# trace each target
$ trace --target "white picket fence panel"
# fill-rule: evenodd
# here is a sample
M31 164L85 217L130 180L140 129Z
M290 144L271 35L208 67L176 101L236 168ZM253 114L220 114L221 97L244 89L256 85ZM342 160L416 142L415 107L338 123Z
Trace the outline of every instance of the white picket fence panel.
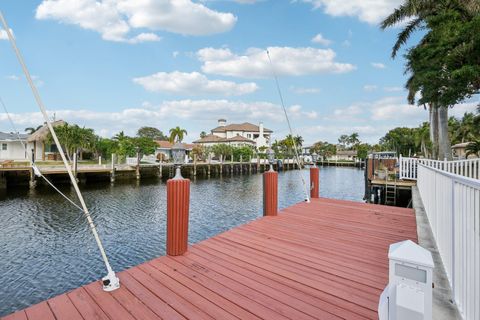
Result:
M429 221L434 236L453 291L455 301L463 318L467 320L480 320L480 181L432 167L427 164L418 163L418 175L417 184ZM458 164L447 164L446 168L451 170ZM463 168L469 168L469 164Z
M426 159L399 157L399 173L400 179L417 180L418 163L420 163L432 168L441 170L458 175L474 179L480 179L480 159L477 158L473 159L469 159L449 161L445 161Z
M137 158L138 157L127 157L126 160L126 164L132 166L136 166L138 161Z

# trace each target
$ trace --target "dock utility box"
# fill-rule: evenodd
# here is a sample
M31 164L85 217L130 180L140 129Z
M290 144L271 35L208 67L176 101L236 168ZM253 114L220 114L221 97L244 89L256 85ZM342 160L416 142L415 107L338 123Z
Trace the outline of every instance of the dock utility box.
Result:
M379 320L432 320L432 274L434 266L433 260L430 252L409 240L390 245L389 252L389 283L381 295L378 308Z

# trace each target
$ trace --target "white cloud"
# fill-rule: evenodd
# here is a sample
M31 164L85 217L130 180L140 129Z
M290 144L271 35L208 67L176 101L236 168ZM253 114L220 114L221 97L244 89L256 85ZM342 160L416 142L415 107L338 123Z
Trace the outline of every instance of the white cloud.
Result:
M40 77L36 75L31 75L31 77L37 87L40 87L44 85L44 81L40 79ZM6 79L14 81L19 81L23 77L12 74L12 75L5 76L5 80Z
M172 56L173 58L177 58L177 56L181 53L178 51L174 51L173 53L172 51Z
M153 42L160 41L161 39L159 36L153 33L141 33L128 40L128 42L133 44L137 43L148 42Z
M421 107L411 105L406 102L404 102L404 98L394 97L389 97L378 100L371 105L370 111L372 120L404 120L408 119L412 125L418 125L421 121L425 121L426 111Z
M20 77L16 75L9 75L5 77L6 79L16 81L20 80Z
M317 43L325 46L329 46L332 42L331 40L324 38L322 34L318 33L315 37L310 40L314 43Z
M316 94L320 92L321 90L318 88L311 88L295 87L293 86L289 88L291 91L297 94Z
M385 69L386 67L386 65L382 63L377 62L373 62L372 61L371 66L377 69Z
M144 0L140 1L136 0L43 0L36 10L36 18L44 20L49 19L56 20L64 23L77 25L84 29L96 31L100 33L105 40L135 43L149 41L159 41L159 37L152 33L141 33L134 36L130 36L133 30L138 29L160 30L187 35L205 35L229 31L235 24L237 19L233 14L220 12L209 9L205 5L187 0L162 0L152 1Z
M275 71L278 75L297 76L312 74L333 73L345 73L354 70L355 66L351 64L335 62L335 52L330 49L319 49L308 47L301 48L285 47L269 47L268 50L272 60ZM204 48L197 52L198 59L203 62L202 69L205 73L216 74L249 78L260 78L272 76L272 65L270 65L265 49L250 48L242 55L238 55L234 53L229 49Z
M405 89L401 87L397 87L395 86L393 87L383 87L384 91L389 92L400 92L404 90Z
M8 35L5 29L0 29L0 40L6 40L10 39L8 37ZM9 29L12 34L13 36L13 30L11 29Z
M364 90L369 92L374 91L378 89L378 86L376 85L364 85L363 90L364 88Z
M233 0L236 2L242 4L253 4L259 1L260 0Z
M315 9L322 9L326 14L337 17L344 16L356 17L361 21L371 24L376 24L390 14L394 9L402 4L404 0L302 0L302 2L311 3Z
M188 132L207 130L214 126L218 117L225 117L231 122L248 122L256 123L263 121L267 127L273 129L277 126L281 128L286 128L285 120L282 109L279 105L264 101L250 102L224 100L192 100L181 100L165 101L159 105L153 105L149 103L143 103L141 107L135 108L127 108L114 112L105 112L94 110L81 109L79 110L73 109L49 110L47 114L51 115L55 112L57 119L62 119L68 122L95 129L96 133L105 136L111 136L123 130L127 134L133 135L140 126L152 126L164 129L172 127L176 123L186 128ZM40 112L32 112L30 113L14 113L10 114L14 122L19 128L38 125L44 122ZM314 119L318 115L313 111L304 111L302 107L296 105L288 108L289 116L293 119ZM10 130L6 113L0 113L0 130Z
M165 92L179 94L195 95L198 94L219 94L228 96L235 95L242 95L254 92L259 88L254 82L245 83L236 83L231 81L215 80L210 80L204 75L198 72L186 73L175 71L170 73L160 72L148 76L135 78L133 80L134 82L143 86L146 90L154 92Z

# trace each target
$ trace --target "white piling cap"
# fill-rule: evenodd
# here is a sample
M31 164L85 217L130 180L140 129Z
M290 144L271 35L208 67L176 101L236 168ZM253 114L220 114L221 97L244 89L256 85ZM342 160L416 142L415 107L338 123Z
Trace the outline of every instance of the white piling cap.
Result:
M390 260L395 260L405 262L422 266L430 268L434 268L434 264L431 253L417 244L410 240L406 240L401 242L395 243L390 245L389 252L388 256Z

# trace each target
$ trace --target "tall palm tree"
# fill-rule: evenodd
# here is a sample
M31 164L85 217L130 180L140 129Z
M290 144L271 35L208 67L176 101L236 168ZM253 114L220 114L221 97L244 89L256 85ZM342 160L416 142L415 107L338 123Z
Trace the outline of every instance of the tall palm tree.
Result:
M188 135L187 131L184 129L183 129L178 126L177 127L170 129L170 142L174 143L175 142L182 142L184 138L185 135Z
M113 137L113 140L119 141L123 140L127 137L124 133L124 131L121 131Z
M456 8L461 10L468 14L473 15L480 13L480 1L476 0L406 0L402 5L395 9L393 13L386 17L381 23L381 28L385 29L396 26L403 22L408 21L397 37L397 39L392 49L392 58L395 58L399 50L408 40L414 32L422 28L423 25L428 18L436 14L439 10L449 8Z

